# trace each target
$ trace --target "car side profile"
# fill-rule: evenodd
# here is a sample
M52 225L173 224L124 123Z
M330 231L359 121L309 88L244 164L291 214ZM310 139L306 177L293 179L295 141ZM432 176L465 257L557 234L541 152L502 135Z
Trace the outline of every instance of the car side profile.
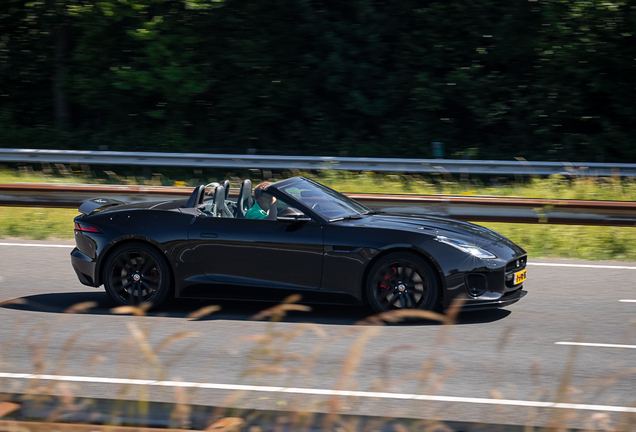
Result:
M79 207L81 214L74 219L76 247L71 254L72 265L81 283L94 287L103 286L114 302L123 305L150 303L156 307L173 298L247 299L277 301L292 293L300 293L305 301L348 303L367 303L377 312L401 309L444 310L457 298L463 299L463 309L497 308L512 304L524 296L523 284L526 279L527 253L503 235L474 224L436 217L390 214L372 210L336 191L304 177L295 177L269 184L262 191L276 198L277 217L273 220L251 219L244 217L253 204L251 181L243 180L237 196L229 196L229 181L197 186L188 199L130 204L103 198L89 200Z

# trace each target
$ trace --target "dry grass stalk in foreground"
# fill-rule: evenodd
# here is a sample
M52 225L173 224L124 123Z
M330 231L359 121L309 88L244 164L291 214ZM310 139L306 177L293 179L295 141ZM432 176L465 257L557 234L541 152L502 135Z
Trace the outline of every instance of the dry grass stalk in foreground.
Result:
M406 345L388 348L377 355L381 379L370 384L372 391L398 391L415 386L417 394L437 394L450 376L457 371L451 367L443 368L443 355L439 347L452 341L451 327L457 320L461 304L454 304L446 315L422 311L398 311L372 316L354 325L334 328L305 323L281 323L290 311L310 311L308 307L298 304L300 296L291 296L282 303L257 314L253 318L270 319L263 332L243 337L228 346L220 347L215 353L217 358L234 353L245 353L245 365L241 377L250 379L251 385L277 376L281 386L311 388L324 348L331 344L341 343L348 347L344 353L334 386L336 390L366 390L357 379L361 366L369 367L365 349L383 329L377 326L387 324L392 327L417 318L441 323L435 344L425 353L420 370L392 377L389 369L390 357L401 351L416 351L422 347ZM53 365L47 358L46 340L55 330L49 321L31 325L27 332L30 336L24 341L32 351L33 369L38 373L52 372L62 375L71 358L91 358L95 368L119 350L117 365L120 369L116 376L137 379L172 379L170 372L189 350L180 345L190 339L190 348L204 337L204 333L185 328L176 328L174 333L159 338L153 337L146 307L117 307L111 313L133 315L124 323L131 337L126 340L81 343L81 332L77 332L65 342ZM323 430L368 431L390 427L396 430L440 431L449 429L444 422L435 420L410 421L407 426L388 419L377 419L366 422L344 415L362 402L359 398L345 397L312 398L308 395L298 395L283 404L275 403L274 408L289 411L284 414L272 414L268 421L281 427L312 429L317 421L321 421ZM558 431L572 425L609 431L632 430L636 427L636 419L634 415L611 416L606 413L587 413L552 409L546 421L544 410L527 410L526 431L547 430L531 426L541 423ZM25 398L45 403L53 393L61 394L57 409L52 411L49 421L58 421L70 413L91 409L91 403L74 395L80 388L76 385L33 380ZM538 400L577 403L582 396L596 390L601 393L623 378L631 376L636 370L625 371L589 388L581 389L573 388L571 382L578 351L572 349L560 382L555 389L541 389ZM122 385L117 394L118 402L110 415L115 419L132 412L142 415L142 423L150 424L149 387ZM172 424L182 428L192 428L192 402L200 390L175 386L173 400ZM219 406L250 405L254 393L234 392ZM219 310L218 306L206 306L189 314L182 322L184 326ZM314 336L317 342L310 352L295 352L292 342ZM213 424L225 416L239 411L219 407L211 413L207 424ZM81 303L68 308L63 319L72 318L72 314L90 311L94 304ZM413 400L407 408L413 417L420 415L426 402ZM513 330L507 326L496 349L503 352ZM491 397L506 398L501 390L491 388ZM25 303L23 298L0 302L5 305ZM441 418L461 408L448 406ZM140 361L153 368L129 368ZM318 417L310 411L329 412L327 417ZM532 375L540 375L539 365L534 365ZM382 401L366 400L381 407ZM170 354L170 348L177 346L177 352ZM250 424L246 410L245 427ZM212 367L215 362L212 358L207 367ZM530 394L529 399L536 400L536 394ZM137 398L137 402L130 403L130 398ZM0 346L6 358L5 346Z

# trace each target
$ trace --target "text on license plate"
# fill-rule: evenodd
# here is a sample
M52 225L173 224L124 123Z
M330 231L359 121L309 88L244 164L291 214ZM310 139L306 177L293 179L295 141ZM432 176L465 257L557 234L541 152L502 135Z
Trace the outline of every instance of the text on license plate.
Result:
M525 269L523 270L515 273L514 276L514 283L515 285L521 283L525 281L527 276L527 269Z

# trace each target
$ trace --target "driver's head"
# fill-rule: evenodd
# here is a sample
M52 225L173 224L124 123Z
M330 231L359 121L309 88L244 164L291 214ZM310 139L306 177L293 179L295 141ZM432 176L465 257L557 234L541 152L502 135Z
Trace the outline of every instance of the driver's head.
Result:
M254 199L263 210L269 210L274 203L276 202L276 198L264 191L265 188L271 184L271 182L262 182L255 187L254 192Z

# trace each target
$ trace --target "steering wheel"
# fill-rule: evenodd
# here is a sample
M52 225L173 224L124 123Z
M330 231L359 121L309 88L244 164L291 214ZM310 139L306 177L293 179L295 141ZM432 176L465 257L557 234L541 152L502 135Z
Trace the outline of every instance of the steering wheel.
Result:
M311 206L311 209L317 212L319 212L321 211L321 207L319 203L317 202Z

